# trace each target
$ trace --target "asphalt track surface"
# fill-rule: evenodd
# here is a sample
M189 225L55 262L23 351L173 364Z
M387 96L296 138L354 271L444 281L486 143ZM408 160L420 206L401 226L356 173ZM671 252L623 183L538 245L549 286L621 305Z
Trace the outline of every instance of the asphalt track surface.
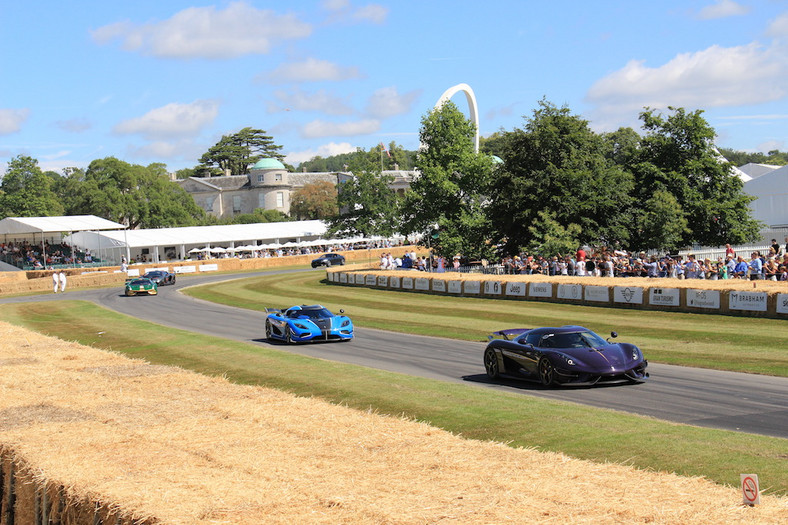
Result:
M396 333L356 327L356 338L351 342L289 345L270 343L277 348L305 355L416 376L523 394L523 403L533 396L617 410L685 424L788 438L788 378L719 371L649 363L650 380L643 384L611 386L544 388L539 385L510 380L492 382L487 379L482 363L484 342L471 342ZM180 276L176 285L161 287L156 297L124 297L122 289L75 290L65 293L0 299L0 303L57 300L89 300L118 312L171 327L267 346L264 333L265 314L198 300L177 292L182 287L273 273L269 271L230 275Z

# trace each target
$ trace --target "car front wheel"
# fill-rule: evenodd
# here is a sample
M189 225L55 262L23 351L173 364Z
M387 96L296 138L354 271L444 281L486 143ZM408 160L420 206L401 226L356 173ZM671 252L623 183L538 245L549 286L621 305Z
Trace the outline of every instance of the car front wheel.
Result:
M267 340L272 340L272 327L270 321L266 320L265 328L265 332Z
M555 375L553 366L547 357L542 357L538 363L538 367L539 377L542 385L548 387L554 384L554 379Z
M285 340L287 344L292 344L293 342L291 329L288 327L286 327L285 332Z
M489 378L494 379L498 378L500 374L499 366L497 356L493 349L486 349L484 356L484 363L487 374Z

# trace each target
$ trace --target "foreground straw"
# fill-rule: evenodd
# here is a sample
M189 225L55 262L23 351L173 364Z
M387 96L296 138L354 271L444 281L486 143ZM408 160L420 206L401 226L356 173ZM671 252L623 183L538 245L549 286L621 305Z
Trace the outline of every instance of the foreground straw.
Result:
M51 338L0 322L0 445L3 493L0 522L5 525L10 508L16 523L31 523L43 514L72 523L94 523L95 516L109 524L118 519L179 524L338 523L514 523L537 522L576 523L594 522L689 523L778 523L788 515L788 500L766 495L755 509L742 507L738 490L715 485L703 479L640 471L624 466L575 460L562 455L466 440L421 423L364 413L312 399L300 398L271 389L233 385L224 380L151 364ZM16 500L9 499L8 490L13 485Z

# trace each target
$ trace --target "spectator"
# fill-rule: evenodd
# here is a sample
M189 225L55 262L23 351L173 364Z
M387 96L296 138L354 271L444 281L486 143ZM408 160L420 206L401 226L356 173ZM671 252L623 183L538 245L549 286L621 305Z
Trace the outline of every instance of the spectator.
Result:
M759 256L758 252L753 252L751 255L751 259L749 263L749 274L751 280L759 280L763 279L762 269L763 265L761 258Z

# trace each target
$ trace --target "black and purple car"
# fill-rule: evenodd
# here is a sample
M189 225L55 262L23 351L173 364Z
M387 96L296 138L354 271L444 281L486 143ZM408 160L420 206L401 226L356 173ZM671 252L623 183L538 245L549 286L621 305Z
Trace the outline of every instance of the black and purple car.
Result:
M612 343L587 328L580 326L561 326L563 327L522 328L502 330L489 337L489 341L484 353L484 365L488 376L493 379L504 375L537 381L546 386L560 384L583 385L644 382L648 377L646 370L648 363L638 347L629 343ZM611 337L618 337L613 331Z

